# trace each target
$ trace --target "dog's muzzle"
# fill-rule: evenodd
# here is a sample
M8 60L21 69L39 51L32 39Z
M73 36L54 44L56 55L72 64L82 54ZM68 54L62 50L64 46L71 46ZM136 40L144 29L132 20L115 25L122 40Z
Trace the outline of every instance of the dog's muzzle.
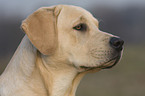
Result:
M107 69L111 68L116 65L119 61L121 57L123 48L124 41L121 39L117 37L111 37L109 41L110 49L111 47L112 51L107 51L107 53L102 53L106 51L102 50L97 51L97 49L95 49L92 51L91 52L92 56L96 58L106 58L106 56L109 58L107 59L102 62L97 66L80 66L80 68L82 68L86 70L90 70L99 68L100 69ZM96 52L100 52L99 55L101 56L98 56L98 53L96 56ZM105 55L106 54L108 55Z

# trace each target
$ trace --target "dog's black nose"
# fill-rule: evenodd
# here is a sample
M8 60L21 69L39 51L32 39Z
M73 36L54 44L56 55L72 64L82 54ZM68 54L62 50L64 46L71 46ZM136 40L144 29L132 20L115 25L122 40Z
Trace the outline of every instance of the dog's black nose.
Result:
M121 51L123 48L124 41L122 39L115 37L111 37L110 41L110 45L115 49L118 51Z

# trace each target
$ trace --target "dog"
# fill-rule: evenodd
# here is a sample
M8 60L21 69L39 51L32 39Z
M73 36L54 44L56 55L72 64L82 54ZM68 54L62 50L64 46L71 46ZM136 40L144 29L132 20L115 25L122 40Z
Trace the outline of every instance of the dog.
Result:
M93 17L91 13L82 8L76 6L68 5L58 5L50 7L43 7L39 9L26 18L22 23L21 28L26 34L20 44L14 55L3 73L0 77L0 96L74 96L78 85L81 79L86 73L91 72L97 72L103 69L108 69L112 67L117 64L120 59L122 54L123 46L124 41L117 36L105 32L99 31L99 24L98 20Z

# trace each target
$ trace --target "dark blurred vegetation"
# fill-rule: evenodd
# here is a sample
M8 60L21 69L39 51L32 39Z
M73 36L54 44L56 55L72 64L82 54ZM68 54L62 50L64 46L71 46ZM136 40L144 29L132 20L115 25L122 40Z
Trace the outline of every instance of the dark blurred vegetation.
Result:
M129 6L120 8L100 6L96 6L98 7L93 6L87 9L88 10L99 20L100 24L100 29L107 32L117 35L124 39L125 43L125 48L123 58L121 62L113 68L109 70L103 70L97 73L92 74L88 74L83 80L80 85L77 92L77 96L145 96L145 42L145 7L139 6ZM6 17L2 14L5 12L1 12L0 17L0 74L2 73L13 54L14 53L24 34L20 29L21 21L27 17L23 17L18 14L14 14L16 15L11 17L11 16Z

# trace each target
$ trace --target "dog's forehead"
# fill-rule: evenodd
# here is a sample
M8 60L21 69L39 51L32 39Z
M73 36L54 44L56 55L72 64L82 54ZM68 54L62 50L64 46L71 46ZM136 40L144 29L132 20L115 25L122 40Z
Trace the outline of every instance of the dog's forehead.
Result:
M74 17L74 19L82 16L88 18L93 18L92 14L86 10L82 8L77 6L74 6L70 5L72 6L68 5L63 5L62 8L61 12L62 10L62 12L60 13L67 17L71 17L73 19Z

